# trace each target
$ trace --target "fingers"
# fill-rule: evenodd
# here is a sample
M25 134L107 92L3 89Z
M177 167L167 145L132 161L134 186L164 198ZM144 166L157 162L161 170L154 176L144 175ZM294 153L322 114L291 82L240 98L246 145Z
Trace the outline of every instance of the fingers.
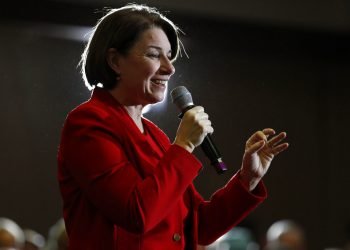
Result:
M269 147L272 147L280 142L284 139L285 139L287 135L286 134L285 132L281 132L281 133L274 137L270 139L267 143Z
M272 149L272 152L275 156L287 149L289 146L289 144L288 143L285 143L281 144L277 146Z
M266 128L262 130L262 131L266 137L268 137L275 134L276 133L274 129L270 128Z
M262 149L267 152L276 155L283 151L287 149L289 145L288 143L284 143L280 144L287 136L286 132L282 132L275 136L276 131L270 128L266 128L261 131L258 131L253 134L249 139L246 144L246 152L253 153L260 151ZM271 136L273 136L270 140L267 139Z
M289 144L288 143L284 143L280 144L286 137L288 135L284 132L282 132L277 135L271 138L266 144L268 151L269 151L275 156L277 155L288 148L289 146Z
M261 140L267 141L268 137L275 134L275 130L274 130L270 128L266 128L261 131L258 131L253 134L248 141L250 141L254 143Z
M246 154L250 154L250 155L255 153L262 149L265 145L266 142L263 140L261 140L253 144L248 147L246 147L246 151L245 152Z
M198 125L199 129L201 129L201 132L206 134L209 133L213 133L214 131L213 127L211 125L211 121L209 120L209 116L208 114L204 112L204 108L200 106L197 106L189 110L185 113L186 118L191 120L194 124Z
M209 119L209 115L204 112L204 107L198 106L187 111L182 118L177 133L175 140L175 143L185 148L190 152L196 147L200 145L208 133L213 133L214 130Z

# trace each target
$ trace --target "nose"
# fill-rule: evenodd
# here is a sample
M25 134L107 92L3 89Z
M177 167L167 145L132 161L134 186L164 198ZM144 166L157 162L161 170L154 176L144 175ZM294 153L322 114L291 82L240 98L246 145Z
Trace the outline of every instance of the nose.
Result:
M175 68L169 58L165 57L163 58L165 59L161 60L160 71L160 73L163 74L171 76L172 75L175 73Z

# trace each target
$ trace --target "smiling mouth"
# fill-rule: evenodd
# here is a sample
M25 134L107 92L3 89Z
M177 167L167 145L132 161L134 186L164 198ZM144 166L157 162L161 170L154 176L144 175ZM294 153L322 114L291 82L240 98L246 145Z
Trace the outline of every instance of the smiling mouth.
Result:
M167 81L165 80L151 80L152 83L159 86L164 86L165 87L167 83Z

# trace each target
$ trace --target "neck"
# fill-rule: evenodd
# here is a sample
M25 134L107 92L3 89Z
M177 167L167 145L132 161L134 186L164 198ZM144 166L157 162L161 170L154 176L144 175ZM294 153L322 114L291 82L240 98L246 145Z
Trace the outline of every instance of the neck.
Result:
M142 121L142 113L143 105L139 104L138 105L132 104L129 101L126 97L125 95L120 94L120 92L112 90L111 89L110 93L120 104L124 106L125 109L129 115L143 134L144 131Z
M142 108L144 108L140 105L135 105L137 106L124 106L124 107L129 115L135 123L136 125L142 133L144 133L144 129L142 121Z
M141 121L142 115L142 108L144 108L140 105L134 105L136 106L132 105L132 106L123 105L130 117L135 121Z

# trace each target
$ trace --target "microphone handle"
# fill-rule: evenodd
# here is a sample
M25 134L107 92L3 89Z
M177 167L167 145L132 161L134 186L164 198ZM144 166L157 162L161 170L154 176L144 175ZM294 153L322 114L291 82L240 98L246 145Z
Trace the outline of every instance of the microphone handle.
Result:
M207 134L207 135L204 139L201 145L201 147L206 156L208 157L210 161L212 166L214 166L215 169L218 174L223 174L227 169L227 168L225 164L222 160L221 155L219 151L215 145L212 138L210 134Z

